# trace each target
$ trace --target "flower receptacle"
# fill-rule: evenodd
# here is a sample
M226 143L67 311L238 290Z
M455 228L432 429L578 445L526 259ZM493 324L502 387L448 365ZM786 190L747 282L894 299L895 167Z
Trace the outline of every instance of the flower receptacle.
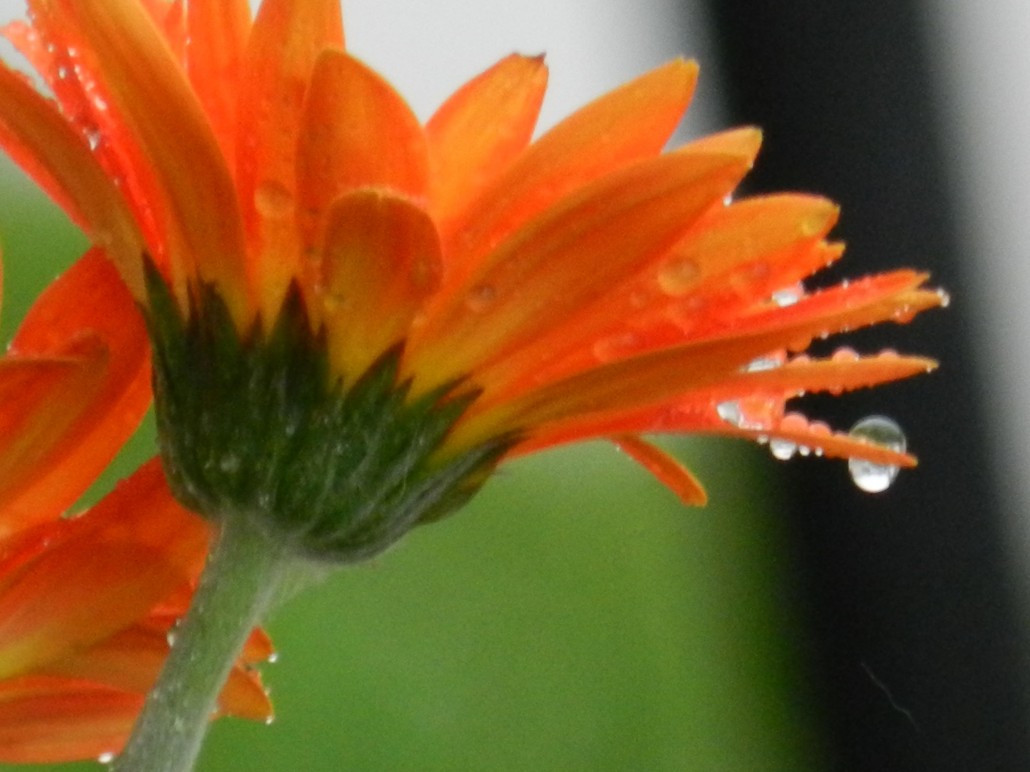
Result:
M173 491L184 504L213 520L242 518L305 558L347 563L361 561L384 550L417 524L439 519L462 505L479 488L516 438L499 436L446 456L439 451L444 440L476 396L474 391L457 392L455 383L410 399L410 383L398 379L401 345L388 349L361 375L351 381L331 371L324 332L312 328L298 291L289 293L274 324L263 326L258 319L247 332L239 333L223 300L211 286L200 286L192 295L190 313L184 314L158 269L147 266L148 305L145 311L154 348L154 395L162 459Z

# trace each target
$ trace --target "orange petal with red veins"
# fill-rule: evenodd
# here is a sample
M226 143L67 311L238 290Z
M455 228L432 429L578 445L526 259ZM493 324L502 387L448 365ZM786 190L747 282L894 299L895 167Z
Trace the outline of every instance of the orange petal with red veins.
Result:
M260 5L247 46L238 115L246 117L238 123L237 154L237 182L247 238L253 258L250 281L260 297L264 317L272 320L291 281L296 275L301 252L295 219L297 192L296 170L298 137L301 130L304 98L318 55L327 48L343 49L344 39L339 0L266 0Z
M533 344L540 335L558 328L587 304L602 300L611 288L665 253L697 218L731 191L747 171L751 158L725 155L698 155L686 152L669 154L640 163L596 182L557 204L497 248L468 284L464 298L456 299L450 308L436 309L411 346L412 372L433 374L425 389L507 355L512 349Z
M307 94L298 149L298 186L301 206L303 242L306 247L317 248L328 209L339 196L351 190L368 187L381 187L421 202L426 198L428 181L428 160L424 131L412 111L392 86L374 71L344 52L327 50L318 57Z
M144 297L140 257L143 241L120 191L97 161L85 142L73 131L52 102L40 96L21 75L0 64L0 140L5 150L68 214L75 223L84 229L95 243L105 246L137 299Z
M123 746L143 702L143 696L122 692L87 682L77 682L40 676L33 676L0 681L0 762L9 764L58 763L98 757L119 750Z
M81 495L137 428L150 403L149 347L141 316L113 266L96 250L91 250L44 292L30 310L10 346L11 356L27 359L68 355L80 357L79 372L59 388L64 397L45 400L42 384L32 393L13 394L0 405L0 450L0 499L3 503L0 535L58 516ZM9 368L25 366L12 364L3 365L10 373L0 376L0 381L14 377ZM21 433L10 427L20 425L27 427ZM29 399L38 400L33 408L24 401Z
M531 139L546 88L547 70L542 58L511 55L472 80L456 92L443 104L426 125L430 164L430 201L434 219L439 223L445 223L477 197L479 193L523 151Z
M59 0L44 7L53 24L74 31L81 40L83 64L102 83L110 100L110 112L123 120L154 174L153 209L165 235L177 290L182 294L181 278L195 276L216 286L241 328L250 311L244 283L243 238L234 185L225 159L198 100L157 27L136 0L107 0L103 3L83 3ZM39 8L40 0L31 3Z
M449 232L454 236L443 243L449 259L447 288L459 285L493 247L521 225L570 192L629 164L659 154L677 126L692 96L698 73L697 63L676 60L654 70L601 97L573 114L542 136L511 167L468 206L451 224Z
M159 463L155 460L143 466L84 516L60 522L61 530L33 560L18 560L17 570L9 571L0 564L0 678L18 675L92 645L133 624L164 597L196 575L202 565L209 541L208 525L176 503L167 488Z
M346 194L335 202L329 215L322 264L323 304L328 323L330 349L337 371L356 378L385 350L404 339L412 320L424 301L438 286L441 269L440 245L433 222L425 212L407 200L381 189L365 189Z
M617 435L609 438L617 447L650 472L664 485L677 495L683 503L689 506L704 506L707 502L707 496L702 486L692 473L677 460L665 451L635 435Z
M186 7L186 22L187 30L186 69L192 86L210 122L225 158L230 164L235 162L236 119L242 68L245 49L251 26L250 6L247 0L191 0Z

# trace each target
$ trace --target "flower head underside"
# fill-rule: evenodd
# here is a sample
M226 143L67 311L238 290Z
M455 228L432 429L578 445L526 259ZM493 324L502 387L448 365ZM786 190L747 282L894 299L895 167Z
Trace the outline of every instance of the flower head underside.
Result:
M813 339L884 321L903 321L943 301L922 273L903 269L808 293L801 281L839 258L843 247L828 240L838 208L818 195L780 194L732 200L760 147L760 133L751 127L727 131L664 151L690 100L698 70L694 62L672 61L601 97L533 139L548 74L541 58L510 55L459 89L423 125L389 83L346 51L338 0L266 0L253 20L246 1L29 0L33 23L11 25L5 33L33 63L52 94L43 95L14 70L0 69L0 141L112 260L147 315L155 351L157 395L166 466L181 498L199 508L260 510L255 479L268 499L288 498L291 518L313 498L352 500L371 488L383 494L373 507L339 507L301 528L328 537L335 555L372 554L415 523L436 519L466 499L502 460L555 445L593 438L609 438L691 503L704 502L704 492L688 470L641 436L650 433L711 433L796 443L828 455L910 466L912 457L787 413L785 401L802 392L842 392L931 370L931 360L888 353L810 358L803 354ZM325 456L331 482L301 502L289 498ZM247 455L254 448L284 447L282 465ZM254 431L239 431L216 416L250 413ZM189 380L200 366L209 370L206 393ZM364 453L373 434L381 454ZM248 403L259 392L282 396Z

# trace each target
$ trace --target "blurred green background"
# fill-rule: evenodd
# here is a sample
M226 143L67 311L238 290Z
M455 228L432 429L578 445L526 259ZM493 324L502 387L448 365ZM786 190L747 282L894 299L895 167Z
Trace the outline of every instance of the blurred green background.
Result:
M774 492L765 476L776 468L760 450L718 440L680 441L676 448L706 483L713 503L706 509L685 509L652 478L608 446L592 445L553 452L505 466L464 513L415 534L375 563L337 573L283 608L269 623L281 657L263 670L278 712L270 727L228 719L216 723L202 758L200 770L597 770L796 770L822 767L818 733L801 661L802 642ZM86 242L37 190L7 172L0 187L0 232L4 253L3 337L8 340L33 296L76 257ZM97 495L155 451L152 428L148 424L93 493ZM90 763L54 769L98 769Z

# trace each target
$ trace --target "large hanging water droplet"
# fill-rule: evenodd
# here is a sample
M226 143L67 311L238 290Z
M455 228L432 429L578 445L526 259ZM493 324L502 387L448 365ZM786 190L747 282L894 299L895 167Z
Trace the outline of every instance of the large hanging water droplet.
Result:
M871 416L861 420L854 425L848 434L852 437L864 440L897 452L904 452L907 446L905 435L897 423L891 419L883 416ZM852 457L849 461L849 472L855 485L864 492L875 493L882 492L888 489L897 476L899 469L897 465L881 464Z

